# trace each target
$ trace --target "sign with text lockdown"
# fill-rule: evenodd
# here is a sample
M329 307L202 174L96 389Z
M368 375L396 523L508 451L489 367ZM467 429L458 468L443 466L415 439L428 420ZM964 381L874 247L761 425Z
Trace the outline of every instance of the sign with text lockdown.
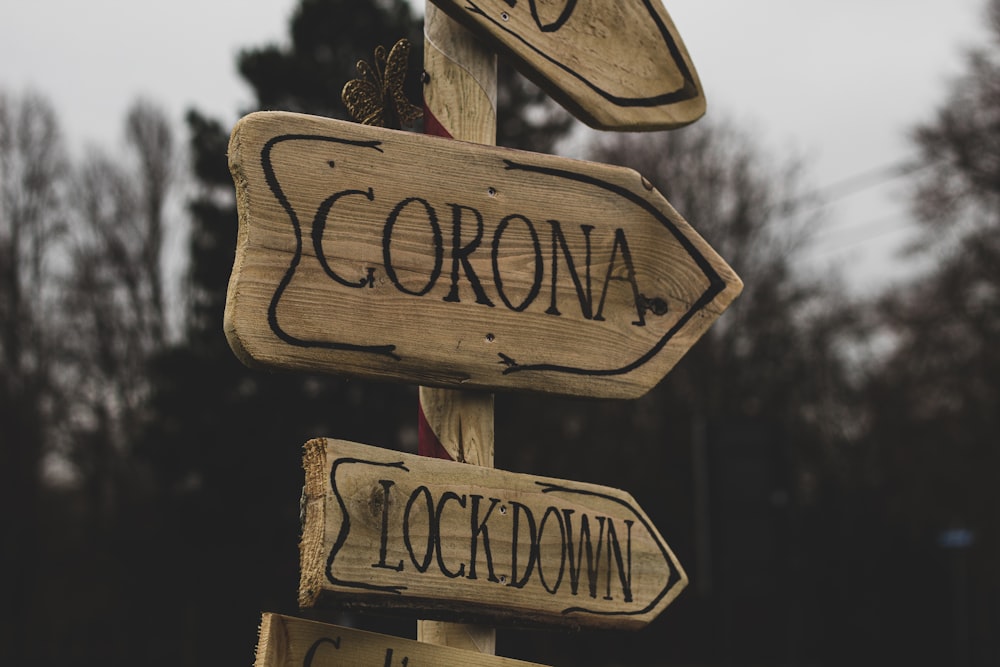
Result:
M698 76L680 36L660 0L432 0L445 12L513 59L518 68L583 121L599 129L636 130L670 129L695 121L704 114L706 105Z
M321 439L306 443L305 519L301 549L300 607L414 608L426 617L575 627L638 629L649 623L676 597L687 582L686 575L659 533L628 493L606 487L488 469L337 440Z
M262 619L254 667L503 667L543 667L528 662L417 642L412 640L346 628L276 614L264 613Z
M225 330L231 346L244 363L456 388L514 389L609 398L634 398L653 388L743 288L738 277L640 174L628 169L293 114L268 111L247 116L234 128L229 151L240 217L237 253L227 299Z

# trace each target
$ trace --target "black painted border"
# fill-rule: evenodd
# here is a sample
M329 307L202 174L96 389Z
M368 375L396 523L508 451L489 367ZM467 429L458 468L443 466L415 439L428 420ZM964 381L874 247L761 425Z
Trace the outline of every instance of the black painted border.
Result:
M652 600L646 607L635 611L603 611L581 607L568 607L561 612L565 615L583 613L602 616L640 616L651 612L674 587L681 580L679 563L672 557L668 548L658 537L658 532L647 520L643 514L620 498L590 490L576 489L568 486L545 482L535 482L541 487L543 493L555 493L576 494L601 498L624 507L636 517L656 543L664 560L670 568L670 573L664 587Z
M466 9L469 13L481 16L495 26L497 31L507 33L542 58L574 77L607 101L619 107L654 107L676 103L697 98L699 93L690 69L685 61L678 45L652 4L652 0L641 0L660 33L676 66L684 79L684 84L679 88L670 92L648 97L625 97L613 95L565 64L556 60L534 46L519 34L506 27L488 14L474 2L470 0ZM549 77L543 75L538 69L533 67L538 74L556 85Z
M691 318L705 307L726 288L726 283L707 259L697 249L689 238L683 234L676 224L645 199L626 188L586 175L570 171L517 163L505 159L506 169L532 172L579 182L604 189L626 199L645 211L661 223L679 243L694 261L709 283L706 289L692 305L650 350L630 364L616 369L595 370L549 364L518 364L512 360L504 370L503 374L525 371L559 372L576 375L599 376L623 375L636 370L658 354Z
M603 611L580 606L568 607L562 610L561 615L586 614L597 616L642 616L654 610L665 596L681 581L680 566L654 528L640 510L620 498L593 490L574 488L565 484L546 481L535 481L543 494L573 494L600 498L623 507L637 519L656 544L670 572L663 588L644 608L631 611ZM379 585L361 581L352 581L340 579L333 574L334 560L348 538L351 524L348 509L336 482L337 469L344 465L363 465L388 468L411 472L403 461L388 462L349 457L340 457L331 465L330 486L339 506L343 519L336 539L327 558L325 573L327 580L333 585L370 591L400 595L409 587L401 585Z
M302 256L302 232L298 217L283 191L276 177L271 160L271 153L274 147L281 142L295 140L318 141L373 149L383 154L382 142L375 140L366 141L346 139L322 135L300 134L290 134L274 137L265 143L261 151L261 164L266 181L276 199L288 215L294 230L296 242L296 248L288 269L279 284L271 300L268 310L268 323L273 333L281 340L293 346L310 348L314 347L333 350L364 352L392 358L398 361L400 357L394 352L396 345L361 345L346 343L306 340L293 336L285 331L278 322L277 307L282 295L291 282Z
M331 549L326 563L325 574L328 581L334 585L386 593L399 594L406 590L407 586L379 585L365 582L342 580L333 575L333 566L336 556L347 541L350 530L350 515L343 497L336 484L336 476L338 468L342 465L356 464L380 467L393 468L410 472L403 462L380 462L354 458L343 457L336 460L331 466L330 481L331 489L338 503L343 518L338 535Z
M726 283L711 264L674 222L644 198L624 187L587 175L571 171L525 164L504 158L505 169L511 171L525 171L570 180L600 188L624 198L645 211L664 226L694 261L710 284L692 305L650 350L625 366L609 369L591 369L546 363L522 364L507 355L499 354L504 366L502 375L528 371L600 377L623 375L638 369L656 356L694 315L703 309L726 288ZM282 329L277 317L277 307L285 290L291 282L302 255L302 232L299 219L278 182L270 157L273 148L281 142L299 140L325 142L373 149L383 154L382 142L377 140L354 140L325 135L289 134L274 137L266 142L261 151L261 163L266 180L273 194L289 217L295 233L296 247L289 268L276 289L268 309L268 322L272 331L279 339L292 346L368 353L401 361L394 345L361 345L348 343L308 340L293 336Z

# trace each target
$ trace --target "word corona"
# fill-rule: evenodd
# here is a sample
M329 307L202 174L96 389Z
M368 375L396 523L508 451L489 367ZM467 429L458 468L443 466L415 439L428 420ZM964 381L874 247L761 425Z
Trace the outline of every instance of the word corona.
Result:
M484 469L475 470L473 482L468 465L407 455L343 441L317 440L306 445L307 497L300 596L302 606L342 605L411 607L440 618L459 613L465 617L586 627L642 627L658 614L687 583L682 569L647 517L626 493L609 488Z
M236 259L227 297L225 331L236 354L249 365L316 371L445 387L530 390L558 394L623 398L638 397L655 385L739 293L743 285L732 271L645 180L632 170L274 111L249 115L235 127L230 145L230 164L236 184L240 221Z
M462 302L460 284L470 289L476 304L494 307L498 301L510 311L523 312L535 303L542 291L544 280L548 285L547 315L562 316L558 305L560 264L572 282L580 315L585 320L605 321L604 312L610 286L617 282L625 285L635 309L633 325L644 326L646 312L662 315L667 312L667 303L661 297L648 297L640 291L626 231L621 227L613 228L610 255L602 268L595 310L592 269L593 252L591 235L594 225L580 224L577 246L584 245L583 257L575 257L559 219L545 220L550 232L551 252L543 248L542 235L534 221L520 213L506 214L487 231L482 212L470 205L453 203L435 204L419 196L411 196L392 204L381 226L382 264L386 278L402 294L419 297L433 293L446 265L450 269L441 300L451 303ZM334 204L344 196L360 196L372 203L374 212L365 218L383 219L374 188L363 190L350 189L334 193L320 205L312 225L312 240L317 259L329 279L346 288L375 288L379 280L378 268L367 267L360 280L347 279L332 268L330 244L326 239L331 226ZM526 261L529 268L529 284L523 295L510 293L511 277L503 274L507 258L525 253L523 245L528 245ZM399 268L399 250L394 264L394 244L397 248L408 242L420 245L431 260L424 269ZM481 266L488 266L487 283L492 289L492 298L480 276ZM449 223L442 224L441 208L448 210ZM489 247L484 249L484 235L488 237ZM406 273L413 274L411 280L403 281Z

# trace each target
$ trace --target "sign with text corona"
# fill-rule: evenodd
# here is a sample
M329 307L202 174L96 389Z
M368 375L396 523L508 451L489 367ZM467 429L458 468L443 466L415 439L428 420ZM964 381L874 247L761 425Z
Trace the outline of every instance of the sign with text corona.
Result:
M533 663L420 642L265 612L262 618L254 667L488 667L543 667Z
M248 115L234 128L229 150L240 220L236 258L227 298L225 330L234 352L247 364L456 388L514 389L608 398L634 398L653 388L743 288L737 276L641 175L628 169L288 113L265 112Z
M572 627L638 629L649 623L676 597L688 581L683 569L648 517L629 494L607 487L495 470L397 452L339 440L321 439L306 443L305 514L301 553L300 607L410 608L427 617Z
M706 106L699 78L678 32L660 0L432 0L437 6L509 57L519 69L584 122L601 130L647 130L670 129L693 122L704 114Z

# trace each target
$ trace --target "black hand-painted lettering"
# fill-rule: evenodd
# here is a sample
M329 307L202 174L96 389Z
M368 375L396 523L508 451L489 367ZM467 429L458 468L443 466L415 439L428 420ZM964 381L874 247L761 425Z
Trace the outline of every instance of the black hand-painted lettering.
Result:
M581 613L608 616L632 616L645 614L654 608L676 585L680 580L679 564L662 541L656 539L660 557L668 568L668 575L662 587L657 592L644 591L642 599L645 603L644 607L628 610L603 610L579 606L568 607L561 612L565 614ZM567 486L538 481L537 483L545 494L553 494L559 497L567 495L571 497L578 496L600 498L624 509L634 516L633 522L642 525L647 534L651 536L656 534L648 520L626 501L620 498L590 490L577 489ZM629 554L628 559L630 564L632 558ZM630 532L628 539L630 544L631 538Z
M640 294L638 306L642 312L652 312L654 315L659 316L665 315L669 310L667 302L663 299L659 297L650 298L643 294Z
M422 573L426 572L429 567L434 554L434 547L437 537L438 525L435 518L433 499L429 490L426 486L420 486L411 493L406 505L403 518L403 541L415 568ZM413 506L419 496L424 497L428 525L426 543L423 559L418 561L411 540L411 523L410 519Z
M450 571L445 565L443 560L440 533L441 515L445 505L449 501L455 501L462 509L466 508L467 495L460 496L453 492L449 491L443 494L439 500L437 506L435 513L435 522L436 526L435 535L435 547L438 565L442 573L449 578L456 578L465 576L465 564L461 563L457 571Z
M543 275L543 257L539 238L532 222L525 216L518 214L511 214L502 219L499 223L493 237L491 255L493 270L494 283L499 296L506 306L511 310L517 312L523 312L534 300L540 291ZM518 220L524 223L532 240L535 270L531 288L520 304L515 307L504 291L499 262L499 252L502 238L512 220Z
M574 543L572 517L574 510L564 509L565 524L567 535L567 546L569 557L569 570L571 590L572 594L577 595L583 556L585 550L587 563L586 570L589 586L589 593L592 598L597 598L597 584L606 517L595 517L599 524L599 533L595 551L591 536L588 515L580 514L579 539L575 555L573 549Z
M641 275L637 274L624 229L615 230L611 257L598 295L593 285L592 244L596 242L590 225L581 225L583 247L572 253L571 233L564 224L550 221L553 251L542 253L533 221L517 214L504 217L490 233L492 270L496 290L507 309L518 313L531 307L540 292L544 271L544 258L553 257L550 298L546 304L548 315L563 315L566 308L557 297L559 262L565 266L576 293L582 320L605 321L612 280L629 284L636 309L635 326L645 326L647 313L666 314L667 302L662 298L640 292ZM708 281L705 290L670 321L670 327L650 348L634 359L612 367L601 366L583 367L557 363L556 359L532 359L530 354L499 351L497 371L503 375L524 371L603 377L628 374L649 362L727 286L724 280L674 222L642 197L624 187L585 174L504 160L507 170L526 171L556 181L567 181L602 190L628 201L666 228ZM418 196L399 200L385 219L381 238L385 271L391 283L401 293L419 297L432 292L443 269L445 248L441 226L434 205ZM279 205L286 213L295 235L296 247L286 272L274 292L267 310L267 322L275 336L286 344L298 347L366 353L401 360L394 345L329 340L290 328L279 305L289 289L294 289L296 273L303 260L303 229L292 203L283 191L271 160L273 150L284 142L314 142L342 147L348 160L351 150L385 152L380 141L361 141L333 136L288 134L269 139L260 152L265 179ZM459 299L463 274L478 305L491 305L495 298L482 269L475 271L477 252L485 254L486 220L480 233L480 216L472 206L450 203L452 222L450 287L442 293ZM348 288L377 287L375 266L363 267L364 277L353 278L333 268L330 231L335 223L343 227L351 222L333 215L344 198L363 197L358 207L373 209L365 203L378 201L372 188L335 190L315 211L310 239L322 271L337 285ZM404 219L409 232L414 226L427 225L426 244L434 264L415 274L412 265L402 268L402 245L398 245ZM512 246L514 236L519 236L521 249L529 238L532 246L523 257L535 263L531 282L517 290L501 274L508 266L501 252L505 241ZM337 169L344 167L343 159L337 159Z
M383 154L380 141L361 141L321 135L308 135L291 134L276 136L266 142L261 151L261 165L265 179L274 197L286 214L292 227L296 240L295 250L286 272L272 296L267 313L268 325L276 337L290 346L325 349L337 351L354 351L388 357L398 361L400 357L395 353L395 345L362 345L350 343L302 338L291 333L284 328L279 321L278 306L285 292L292 282L302 258L303 252L302 230L298 215L278 181L271 158L274 148L284 142L304 141L325 143L347 147L371 149Z
M469 258L480 245L484 231L484 227L482 215L477 209L467 206L455 204L448 204L452 209L453 238L452 251L451 285L449 293L442 300L449 302L460 302L458 283L460 266L464 272L476 297L476 303L493 307L494 305L486 294L476 273L472 266ZM471 211L474 215L476 222L476 231L473 239L462 246L462 225L463 211Z
M372 187L367 190L346 190L336 193L325 200L320 205L314 218L312 233L313 243L317 258L327 275L343 286L353 288L363 287L368 284L371 273L371 268L368 276L361 278L360 282L356 281L350 281L342 277L331 268L327 260L323 244L323 238L327 223L327 219L333 206L341 197L349 195L360 195L365 197L370 201L374 201L374 193Z
M513 509L511 556L511 576L508 585L515 588L523 588L529 580L538 557L537 533L535 520L530 508L516 501L509 501ZM528 528L528 562L520 579L518 577L518 553L520 534L520 517L523 512Z
M668 51L672 62L682 76L682 83L672 90L656 91L642 97L619 95L607 90L600 85L566 63L558 60L544 49L545 41L540 41L536 44L526 36L515 31L483 9L473 0L468 0L465 10L480 16L492 24L496 30L509 34L522 43L540 58L553 64L567 75L576 79L595 93L615 106L649 108L677 103L697 98L700 92L695 83L692 71L684 57L679 43L670 32L653 5L656 0L641 0L643 5ZM535 11L535 24L543 33L556 31L563 26L573 10L574 6L567 6L555 21L544 23ZM575 1L570 1L567 5L575 5Z
M399 291L414 296L422 296L428 293L434 286L442 271L443 257L443 245L442 234L438 220L436 211L430 203L419 197L410 197L399 202L393 209L387 218L383 230L383 260L386 274ZM419 289L412 289L402 284L392 263L391 244L393 230L400 215L409 205L415 203L419 204L424 208L428 223L432 231L434 259L434 266L424 286Z
M394 572L410 570L404 560L388 560L401 529L403 542L416 575L470 581L481 579L511 587L510 593L561 595L603 601L590 608L580 605L563 608L562 614L641 615L653 608L679 580L679 568L663 543L654 538L663 558L665 581L661 589L639 591L634 588L632 539L635 526L643 526L647 539L655 533L645 518L627 502L614 496L542 482L537 482L546 495L597 497L621 507L629 514L618 518L579 511L580 505L534 507L517 501L477 494L462 494L446 490L438 496L428 486L406 487L398 473L393 479L387 474L372 477L377 484L371 494L370 508L382 521L377 559L372 552L371 567ZM326 577L337 587L355 588L400 594L407 586L374 585L369 578L351 582L334 576L336 555L344 548L362 546L348 541L352 520L348 508L337 486L337 471L348 465L369 465L409 472L402 463L380 463L346 458L334 460L329 478L342 513L341 529L329 554ZM401 501L405 494L407 498L398 527L388 508ZM631 609L601 606L616 599L635 607ZM495 572L495 563L510 562L509 575ZM453 542L442 544L442 529L445 524ZM467 560L462 556L463 543L469 547ZM391 663L406 665L406 659L396 658ZM363 548L373 550L374 544L366 541ZM325 644L314 645L311 656ZM503 539L494 543L498 529Z
M383 667L392 667L393 655L394 651L390 648L386 649L385 660ZM408 657L403 657L400 663L401 667L408 667L409 662Z
M373 564L372 567L388 569L400 572L403 568L403 560L400 560L397 565L393 566L386 563L388 544L389 514L390 502L390 489L395 483L390 480L379 480L379 483L383 490L382 507L382 523L381 527L379 559L378 563Z
M568 550L566 527L558 508L549 506L543 515L539 525L537 548L539 552L538 569L540 582L547 592L551 594L556 594L561 584L565 570L566 554ZM554 517L560 533L558 544L560 545L560 564L554 583L550 586L546 579L542 565L541 546L544 542L543 536L550 517Z
M575 288L583 317L588 320L592 319L591 262L591 243L590 232L594 229L593 225L580 225L585 240L586 248L585 254L586 284L582 283L566 239L558 220L549 220L552 230L551 298L549 307L545 312L552 315L561 315L557 305L558 251L561 247L568 271Z
M559 30L571 16L576 4L577 0L567 0L560 14L555 20L545 23L540 17L537 5L537 0L529 0L531 14L538 28L543 32L554 32Z
M471 510L470 514L471 526L471 537L469 579L476 579L477 554L480 535L482 536L483 552L485 556L488 570L488 580L495 583L500 581L495 575L489 537L489 530L487 524L494 509L501 500L494 498L489 499L491 503L481 521L479 517L479 504L483 497L478 495L471 495Z
M615 238L599 305L594 320L604 321L602 314L609 286L612 281L620 281L630 283L633 294L633 299L639 320L631 323L636 326L645 326L644 309L640 304L641 296L636 280L635 270L630 249L623 229L619 228L615 230ZM626 271L624 278L615 273L616 259L619 248Z
M625 364L614 367L588 367L572 366L549 362L532 362L521 360L516 363L509 357L501 357L504 361L503 374L526 372L547 372L596 377L604 377L625 375L643 366L656 356L695 316L709 305L728 286L718 272L675 222L643 197L625 187L583 173L517 162L507 159L505 163L507 170L528 172L597 188L622 198L653 218L674 238L707 281L707 285L695 301L685 309L656 343L640 356ZM648 5L649 0L642 0Z
M343 466L352 465L363 465L394 469L409 472L408 468L401 462L384 463L351 458L339 458L331 464L330 481L331 489L338 504L342 519L338 534L328 554L325 572L326 578L332 585L398 594L405 590L407 586L395 585L383 585L373 584L367 581L353 581L341 579L335 572L334 567L337 556L348 540L352 524L348 506L337 483L337 473Z
M321 638L317 640L310 646L303 659L302 667L311 667L312 664L317 652L321 646L328 644L333 646L335 650L339 650L342 638L338 637L334 639L326 638Z
M612 572L612 550L617 567L617 571L623 592L624 602L632 602L631 579L632 560L631 551L631 531L634 520L624 520L627 529L626 550L626 556L623 560L622 550L619 543L612 519L608 517L607 524L607 591L604 600L612 600L611 590Z

